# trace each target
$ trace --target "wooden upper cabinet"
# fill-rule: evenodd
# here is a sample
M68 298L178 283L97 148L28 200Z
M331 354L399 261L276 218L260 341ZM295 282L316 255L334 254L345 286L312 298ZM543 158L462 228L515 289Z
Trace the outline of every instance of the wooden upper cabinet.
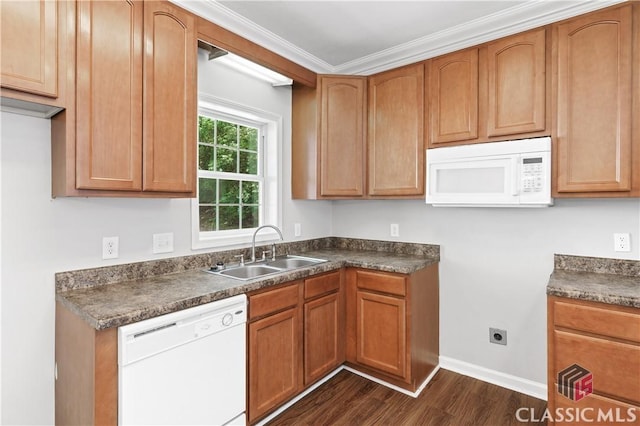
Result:
M197 42L195 31L195 17L168 2L145 2L144 11L145 44L144 57L144 97L143 190L148 191L191 192L195 191L196 151Z
M366 92L366 77L319 76L320 102L319 130L320 146L320 196L345 196L356 197L364 195L365 179L365 160Z
M430 103L429 108L431 136L429 145L436 146L440 143L476 139L478 134L478 48L463 51L445 55L434 59L429 62L429 80Z
M554 122L556 132L554 157L556 161L554 196L561 196L565 193L591 193L595 196L608 192L629 192L632 188L632 155L640 157L638 149L640 137L635 135L636 152L632 151L632 83L633 61L637 65L640 57L633 58L632 5L589 14L554 26L553 61L554 88L556 92ZM635 170L635 182L639 172Z
M546 30L542 28L534 31L502 39L487 45L488 106L487 111L487 136L489 137L538 131L545 130L546 71Z
M76 84L77 98L77 138L79 142L76 146L76 182L79 189L142 190L142 67L143 3L120 0L95 2L83 1L77 3L78 22L77 41L77 70Z
M52 196L169 197L190 197L195 194L196 174L197 45L194 16L169 2L114 0L110 1L79 1L73 5L73 14L68 13L67 22L74 33L68 56L66 109L52 118Z
M421 63L389 71L369 77L368 98L369 127L368 140L368 195L373 196L398 196L415 197L424 195L424 65Z
M47 0L37 1L0 1L1 31L2 45L0 62L2 87L49 97L56 97L58 93L58 51L57 46L58 24L58 2Z

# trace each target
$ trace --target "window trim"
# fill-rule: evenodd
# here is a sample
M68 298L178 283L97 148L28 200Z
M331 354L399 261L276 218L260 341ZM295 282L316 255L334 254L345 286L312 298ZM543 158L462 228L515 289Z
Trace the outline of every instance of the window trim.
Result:
M263 219L264 224L272 224L282 228L282 175L281 171L283 138L283 117L266 111L207 94L199 93L198 98L198 116L202 110L223 118L226 117L235 122L247 120L246 124L253 126L259 122L263 128L264 138L262 149L261 165L264 169L264 178ZM191 200L191 215L192 249L196 250L210 248L244 246L251 241L252 236L257 228L208 232L200 232L199 225L199 200L197 196ZM256 242L274 241L279 239L278 235L272 228L267 228L256 236ZM195 167L198 173L198 163Z

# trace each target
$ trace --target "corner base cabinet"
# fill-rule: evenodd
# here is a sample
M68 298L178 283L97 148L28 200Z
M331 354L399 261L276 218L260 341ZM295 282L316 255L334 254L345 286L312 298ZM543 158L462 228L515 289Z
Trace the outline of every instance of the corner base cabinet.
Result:
M554 413L566 413L582 411L584 424L598 424L597 416L610 416L614 419L624 419L625 424L640 425L640 309L560 297L548 296L548 409L557 424L561 417Z
M438 265L435 264L409 275L390 273L353 268L346 271L347 311L347 351L346 356L348 364L361 371L408 390L414 392L438 365L439 349L439 306Z

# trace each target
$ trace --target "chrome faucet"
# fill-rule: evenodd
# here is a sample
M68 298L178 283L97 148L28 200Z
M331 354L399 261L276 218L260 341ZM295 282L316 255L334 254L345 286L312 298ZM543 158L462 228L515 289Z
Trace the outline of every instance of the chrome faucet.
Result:
M271 228L275 230L279 234L280 240L284 240L282 233L279 228L273 225L264 225L259 227L258 227L254 233L252 238L252 242L251 261L254 262L256 261L255 250L255 242L257 233L262 229L267 228ZM272 249L272 258L275 259L275 244L273 244Z

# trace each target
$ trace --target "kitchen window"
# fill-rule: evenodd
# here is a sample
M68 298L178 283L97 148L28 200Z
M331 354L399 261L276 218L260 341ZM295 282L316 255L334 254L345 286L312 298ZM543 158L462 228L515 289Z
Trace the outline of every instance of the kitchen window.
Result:
M279 154L281 119L266 113L218 99L200 96L198 118L198 183L197 198L192 201L192 248L227 246L247 243L257 227L266 224L279 225ZM265 232L259 240L274 239L275 235Z

